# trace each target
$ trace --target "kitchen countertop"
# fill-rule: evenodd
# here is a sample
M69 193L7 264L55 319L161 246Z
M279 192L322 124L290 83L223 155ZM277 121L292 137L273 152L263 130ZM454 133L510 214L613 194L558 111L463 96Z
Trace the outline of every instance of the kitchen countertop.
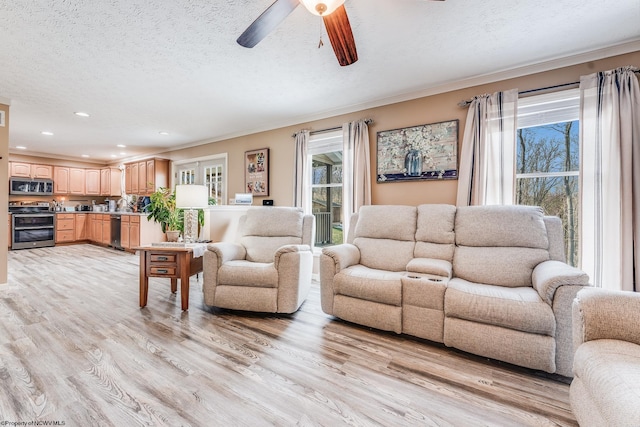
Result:
M111 214L130 215L145 216L149 215L147 213L133 212L124 212L96 211L56 211L55 214Z

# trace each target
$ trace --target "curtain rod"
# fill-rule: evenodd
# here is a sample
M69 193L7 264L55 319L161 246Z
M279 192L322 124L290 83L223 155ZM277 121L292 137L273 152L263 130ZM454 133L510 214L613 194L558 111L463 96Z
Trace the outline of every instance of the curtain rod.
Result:
M328 128L315 131L310 131L310 135L311 135L339 130L340 130L344 127L340 126L335 126L337 127ZM373 123L373 119L365 119L364 122L368 125L372 123ZM298 134L300 132L296 132L291 136L295 138Z
M520 95L549 90L566 87L579 85L581 83L578 81L576 82L572 82L545 87L520 91L517 93ZM471 98L470 100L463 100L458 103L458 107L466 107L472 102ZM640 73L640 70L635 70L634 73Z

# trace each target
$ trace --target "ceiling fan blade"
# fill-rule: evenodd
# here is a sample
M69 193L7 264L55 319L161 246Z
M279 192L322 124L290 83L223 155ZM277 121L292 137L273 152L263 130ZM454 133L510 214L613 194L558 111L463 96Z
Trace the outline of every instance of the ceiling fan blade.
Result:
M255 46L280 24L299 4L299 0L276 0L273 4L262 13L240 36L237 40L237 43L244 47L251 48Z
M341 66L347 66L352 64L358 60L355 42L347 14L343 4L331 14L323 17L325 27L336 56Z

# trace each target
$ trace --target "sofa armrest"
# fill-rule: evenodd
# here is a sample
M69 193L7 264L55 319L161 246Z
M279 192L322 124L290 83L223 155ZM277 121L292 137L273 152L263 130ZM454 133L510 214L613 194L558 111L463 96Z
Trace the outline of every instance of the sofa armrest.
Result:
M322 253L332 259L335 264L335 273L350 266L358 264L360 260L360 251L355 245L347 243L324 248L323 247Z
M579 269L562 262L554 260L549 260L538 264L534 269L532 275L532 282L533 286L537 291L540 296L547 304L552 305L556 291L560 286L567 285L589 286L589 277L585 272Z
M278 273L277 306L277 312L282 313L292 313L297 310L308 295L311 287L313 264L313 254L309 245L301 244L291 244L280 247L276 252L274 259L274 266Z
M606 290L599 288L583 289L579 291L573 303L573 326L574 348L586 341L602 339L610 339L626 341L640 345L640 293Z
M359 263L360 259L360 254L359 250L355 245L348 243L344 243L339 245L323 248L320 258L320 272L321 304L322 309L326 314L333 315L333 305L335 293L334 284L334 277L339 271L348 267Z
M211 251L216 253L218 262L218 268L224 263L228 261L235 260L242 260L246 258L246 249L241 245L236 243L226 242L219 242L217 243L209 244L206 250Z
M293 254L302 252L306 253L311 251L310 246L302 244L298 245L292 244L288 244L290 245L285 245L280 247L276 252L274 256L274 266L277 270L282 256L286 254Z

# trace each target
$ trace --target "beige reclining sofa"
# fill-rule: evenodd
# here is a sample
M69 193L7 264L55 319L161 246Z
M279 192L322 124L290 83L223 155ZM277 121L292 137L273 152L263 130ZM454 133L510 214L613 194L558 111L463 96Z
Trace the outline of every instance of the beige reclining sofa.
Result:
M321 301L323 312L348 321L383 330L407 334L437 342L468 352L537 370L571 377L573 356L571 305L576 293L588 283L588 277L584 272L565 263L562 225L559 218L544 216L541 208L528 206L480 206L460 207L433 204L416 206L378 205L364 206L352 218L347 243L323 249L320 262Z

